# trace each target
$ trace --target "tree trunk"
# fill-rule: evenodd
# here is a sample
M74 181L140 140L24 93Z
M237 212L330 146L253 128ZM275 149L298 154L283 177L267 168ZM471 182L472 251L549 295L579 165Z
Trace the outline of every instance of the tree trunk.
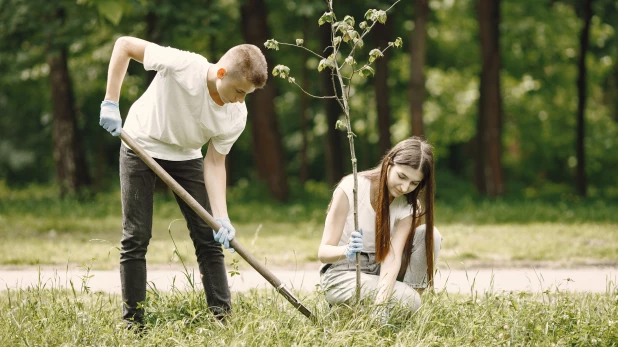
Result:
M424 136L424 129L422 117L423 115L423 106L425 95L425 83L424 68L426 60L426 30L429 13L429 9L427 0L415 0L414 4L415 18L415 25L414 29L410 34L410 55L411 59L410 66L410 85L409 92L411 119L412 135L417 136Z
M282 143L278 128L274 102L276 94L275 82L270 80L263 89L255 91L248 103L249 118L252 124L253 142L253 154L259 177L267 181L268 187L274 198L280 201L286 200L288 196L288 188L287 175L284 163L284 156ZM267 58L268 66L272 69L273 64L263 45L270 37L267 21L267 13L263 0L247 0L241 7L241 15L243 35L246 42L259 47Z
M301 124L301 129L302 141L300 157L300 180L303 185L308 179L308 127L307 123L308 113L308 103L309 105L308 95L301 91L300 96ZM301 63L302 69L301 86L306 92L308 89L308 70L305 65L308 58L308 52L304 50L303 51ZM309 25L309 21L308 17L303 17L303 41L307 44L309 39L308 35Z
M502 113L500 79L500 50L499 46L500 0L479 0L478 6L482 63L482 67L480 87L479 118L477 126L477 136L479 140L478 155L482 158L477 165L477 184L480 192L493 197L499 196L504 193L503 173L501 161L502 147L501 143L502 123Z
M382 58L376 60L375 88L377 108L377 112L379 135L379 147L381 155L387 152L391 148L390 131L390 120L389 91L387 82L388 78L388 64L391 55L388 49ZM392 30L392 21L388 21L383 25L379 23L374 26L374 34L376 46L381 50L385 49L388 45Z
M50 70L49 76L52 94L53 117L54 121L52 134L53 138L53 154L56 167L56 177L61 196L78 193L80 189L89 185L90 181L82 145L78 132L76 119L77 113L75 109L74 97L72 89L67 60L67 47L63 44L51 48L47 54L47 60ZM64 22L64 9L59 9L56 13L56 18Z
M333 99L324 99L324 103L327 119L326 150L325 149L327 177L329 185L335 185L344 175L343 161L342 138L343 133L334 128L336 123L342 113L341 107L337 101ZM321 72L322 84L322 95L326 96L335 95L335 91L330 73L326 72ZM329 25L324 25L319 28L320 32L321 47L327 47L331 45L331 29ZM332 49L328 49L321 54L327 56L331 54ZM326 71L330 71L328 68Z
M587 97L587 76L586 59L589 43L589 36L592 13L592 0L585 0L582 16L584 21L584 26L582 29L580 39L580 52L578 64L578 77L577 81L578 95L577 125L576 136L576 153L577 157L576 176L576 185L578 194L582 196L587 196L587 186L585 168L584 133L585 127L585 120L584 120Z

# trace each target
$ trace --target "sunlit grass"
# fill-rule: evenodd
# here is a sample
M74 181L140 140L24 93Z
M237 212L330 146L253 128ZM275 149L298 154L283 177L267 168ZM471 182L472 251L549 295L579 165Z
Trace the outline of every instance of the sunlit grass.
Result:
M465 197L450 203L438 201L435 216L436 225L444 237L441 260L454 268L472 265L515 265L533 262L568 266L582 264L614 264L618 258L618 216L610 202L598 201L580 202L567 200L554 203L538 201L503 201L475 200ZM110 269L118 266L119 254L118 249L122 232L119 192L100 194L88 199L57 199L54 189L43 187L15 190L0 186L0 265L79 264L88 263L95 258L93 265L95 269ZM237 240L261 261L272 267L294 268L317 263L317 248L321 238L329 191L322 186L312 197L297 198L285 204L246 198L238 189L230 189L229 212L237 231ZM148 264L152 266L178 263L168 229L172 221L171 234L176 241L179 253L190 263L195 263L194 249L178 206L170 194L158 194L155 200L153 234L147 255ZM240 257L227 253L227 264ZM240 268L248 266L241 261Z
M385 323L372 318L374 305L329 307L320 291L296 294L317 317L319 322L313 323L298 312L282 297L273 290L255 290L245 293L236 293L233 297L233 314L226 325L219 326L209 312L202 291L198 289L184 291L174 290L165 294L151 289L145 304L145 332L139 336L125 329L120 320L121 304L119 296L98 292L89 292L85 283L74 283L72 290L62 290L50 285L0 292L0 346L77 345L116 346L124 345L139 346L288 346L296 345L321 346L377 346L384 345L407 346L517 346L521 345L550 346L614 346L618 340L618 300L616 288L612 287L605 294L574 294L554 291L537 294L502 292L489 292L477 296L449 294L445 292L424 294L422 308L415 315L398 307L391 309L391 318Z

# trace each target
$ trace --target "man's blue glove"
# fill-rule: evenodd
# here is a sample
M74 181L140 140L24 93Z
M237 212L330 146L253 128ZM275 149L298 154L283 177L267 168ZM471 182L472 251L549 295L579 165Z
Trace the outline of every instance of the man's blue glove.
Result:
M213 229L213 235L215 240L223 245L225 249L229 249L232 253L236 251L228 245L231 240L232 241L235 235L235 228L232 226L229 218L218 218L215 220L221 224L221 228L216 233Z
M114 136L118 136L121 134L122 126L122 120L120 114L119 107L118 103L108 100L104 100L101 105L100 116L100 125Z
M345 249L345 256L350 260L355 260L356 254L362 251L363 245L362 229L357 230L359 231L354 231L351 233L349 242Z

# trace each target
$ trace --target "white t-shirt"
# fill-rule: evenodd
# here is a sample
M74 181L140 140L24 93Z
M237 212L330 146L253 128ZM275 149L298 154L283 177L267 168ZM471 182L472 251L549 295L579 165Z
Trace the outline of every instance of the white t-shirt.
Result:
M247 116L247 110L244 103L235 103L218 106L209 94L206 79L208 69L212 65L201 55L151 43L145 49L143 66L147 70L154 70L158 72L147 90L131 107L123 128L148 154L155 158L174 161L190 160L202 157L201 150L202 146L211 140L216 150L222 154L228 154L232 146L245 128Z
M363 230L363 248L362 252L369 253L375 253L375 227L376 213L370 201L370 189L371 181L366 177L362 175L357 175L358 181L358 214L359 228ZM343 246L348 244L350 235L354 230L353 188L354 184L353 175L348 175L342 179L336 189L340 189L347 195L350 206L341 238L337 246ZM394 235L394 229L398 221L409 216L413 213L412 206L408 204L406 199L403 195L394 199L389 206L390 217L391 237Z

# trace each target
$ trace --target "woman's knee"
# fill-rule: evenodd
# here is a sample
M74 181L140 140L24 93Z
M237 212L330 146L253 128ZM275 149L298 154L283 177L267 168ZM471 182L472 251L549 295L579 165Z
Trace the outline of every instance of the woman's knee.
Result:
M436 227L434 227L433 235L434 241L434 249L438 250L441 249L441 246L443 239L442 235Z
M426 224L421 225L415 229L415 238L421 238L424 240L426 236ZM432 235L434 240L434 245L441 245L442 241L442 236L437 227L434 226Z
M414 289L406 284L401 282L397 282L393 290L393 299L395 299L401 304L407 307L414 312L418 310L421 305L421 301L420 294Z

